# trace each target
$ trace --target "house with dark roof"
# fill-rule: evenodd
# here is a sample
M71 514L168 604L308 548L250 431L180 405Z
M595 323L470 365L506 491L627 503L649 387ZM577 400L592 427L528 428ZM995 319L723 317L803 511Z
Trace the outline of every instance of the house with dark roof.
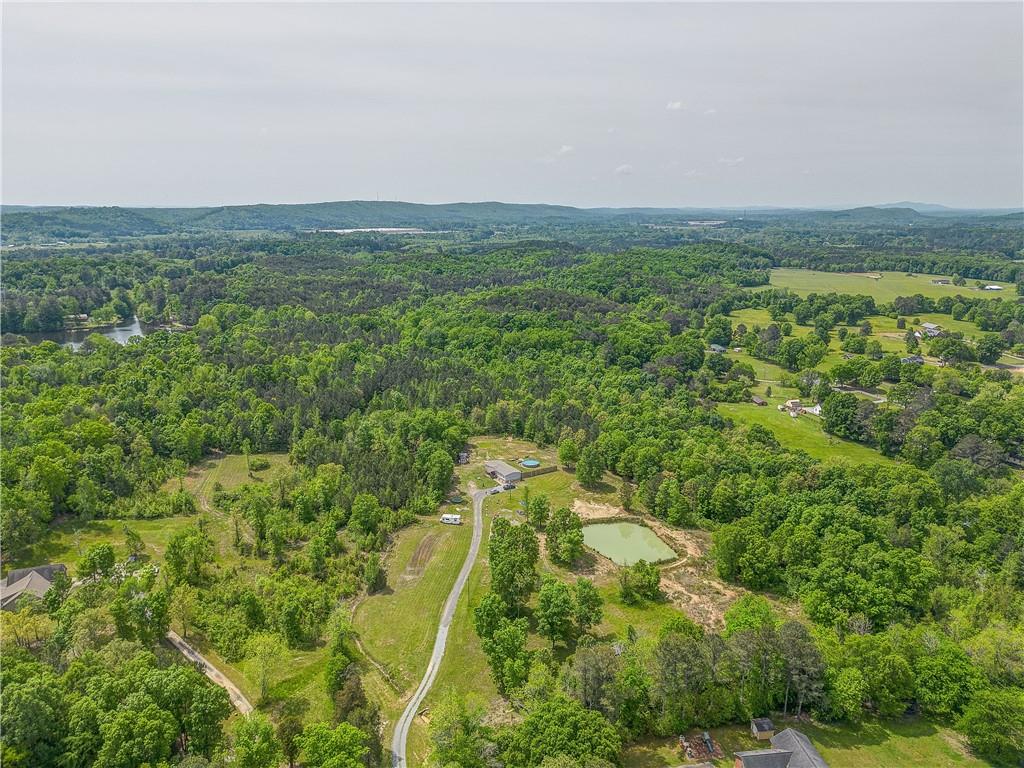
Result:
M774 749L735 752L734 768L788 768L790 759L793 753L786 750Z
M806 735L801 732L788 727L771 738L771 743L774 748L792 752L792 756L786 768L828 768L828 765Z
M726 348L722 345L712 343L709 346L709 351L715 354L722 354L726 352Z
M760 406L767 406L768 402L759 396L755 395L750 399L755 405Z
M46 564L33 567L12 570L4 579L0 580L0 610L16 610L19 600L26 595L32 596L40 599L44 597L58 573L67 574L67 567L62 564Z

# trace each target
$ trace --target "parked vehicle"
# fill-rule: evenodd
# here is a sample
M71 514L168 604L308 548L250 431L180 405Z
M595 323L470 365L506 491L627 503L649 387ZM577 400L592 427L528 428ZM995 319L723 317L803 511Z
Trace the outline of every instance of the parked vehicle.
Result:
M443 524L458 525L462 525L462 516L459 514L450 513L446 513L441 515L441 521Z

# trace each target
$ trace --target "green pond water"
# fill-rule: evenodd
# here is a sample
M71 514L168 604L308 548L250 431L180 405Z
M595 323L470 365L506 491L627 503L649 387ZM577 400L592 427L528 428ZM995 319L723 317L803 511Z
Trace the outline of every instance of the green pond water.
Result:
M652 563L673 559L677 556L674 551L651 530L635 523L623 522L621 523L601 523L584 526L583 533L585 544L620 565L631 565L642 559Z

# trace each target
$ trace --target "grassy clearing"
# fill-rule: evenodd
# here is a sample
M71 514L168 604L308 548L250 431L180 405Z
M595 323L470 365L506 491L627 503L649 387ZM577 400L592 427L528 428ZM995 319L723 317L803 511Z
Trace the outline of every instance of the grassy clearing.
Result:
M891 459L866 446L829 435L822 431L820 420L815 416L803 415L795 419L785 413L778 411L776 406L784 401L785 396L774 388L768 406L757 406L751 403L720 403L717 408L724 414L739 424L759 424L770 429L782 445L792 449L802 449L814 458L822 460L834 457L843 457L855 462L883 464L892 463Z
M288 453L262 453L250 455L249 465L262 461L269 463L269 467L263 470L248 472L245 456L240 454L220 454L207 458L192 466L183 478L171 478L163 486L163 490L174 491L181 487L191 493L196 499L200 507L205 508L211 504L215 486L219 484L225 490L230 491L244 484L271 482L287 469L289 460Z
M967 285L961 287L932 283L937 279L952 279L946 276L916 274L912 276L897 272L838 273L789 268L780 268L771 270L770 286L780 288L787 288L795 293L802 295L833 292L838 293L871 295L877 302L890 302L899 296L910 296L918 294L934 298L957 295L994 297L1014 295L1014 288L1010 284L987 281L1004 287L1003 291L984 292L977 288L974 281L968 281Z
M414 689L427 666L437 630L440 613L467 553L472 532L472 525L450 526L432 520L419 523L401 532L387 561L387 588L361 601L351 619L366 652L387 670L391 678L405 694Z
M150 520L95 520L85 523L69 520L65 520L54 524L42 539L23 553L21 557L9 564L11 568L25 567L43 563L57 562L66 564L72 569L90 545L110 542L119 558L127 558L128 552L125 543L124 528L128 527L139 534L145 545L145 554L152 560L161 561L168 542L173 535L196 520L190 515Z
M790 725L806 734L832 768L875 768L881 766L926 766L934 768L982 767L990 764L970 755L959 736L955 732L924 720L914 719L893 723L866 722L855 726L821 725L776 719L776 725L781 729ZM665 768L687 764L674 738L641 742L626 749L623 758L624 768ZM762 748L768 744L755 742L745 727L739 725L712 729L712 736L724 749L727 757L713 763L720 768L732 767L733 763L732 752Z

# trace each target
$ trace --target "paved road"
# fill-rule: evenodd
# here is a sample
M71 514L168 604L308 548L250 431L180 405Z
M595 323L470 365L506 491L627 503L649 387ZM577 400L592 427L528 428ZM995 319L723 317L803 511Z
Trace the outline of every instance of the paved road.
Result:
M249 714L255 708L235 685L203 656L188 643L173 631L169 631L166 636L167 640L187 658L197 664L209 679L226 690L233 705L241 714Z
M488 494L488 490L479 490L472 493L473 503L474 526L470 548L459 574L444 606L429 665L420 683L396 725L391 746L393 768L406 768L406 744L410 727L426 695L434 682L444 655L447 637L459 598L469 576L478 553L482 535L482 502Z

